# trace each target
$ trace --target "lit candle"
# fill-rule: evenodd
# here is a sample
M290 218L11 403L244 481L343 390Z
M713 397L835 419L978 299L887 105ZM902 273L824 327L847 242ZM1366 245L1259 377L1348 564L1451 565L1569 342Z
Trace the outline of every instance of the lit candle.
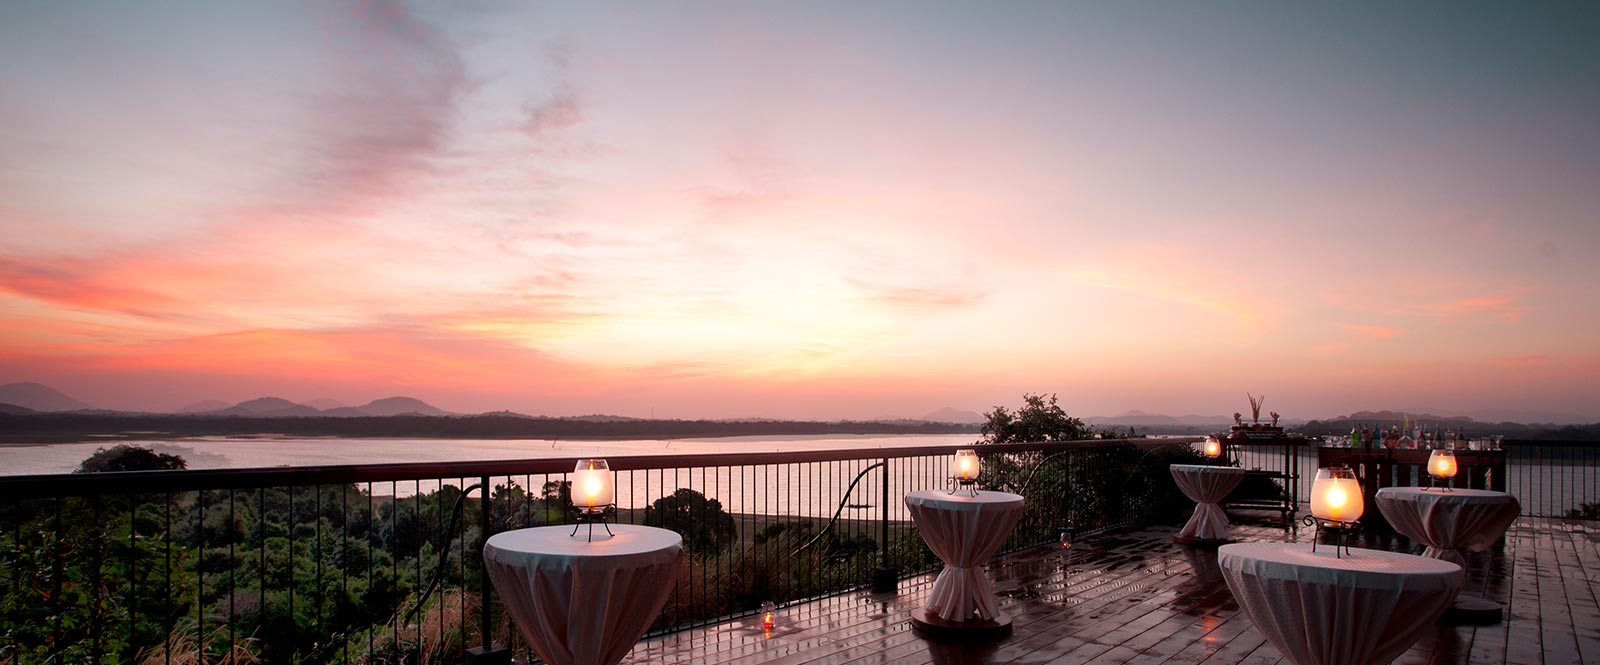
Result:
M1220 457L1222 450L1222 446L1221 441L1214 437L1206 437L1204 444L1204 453L1206 457L1214 459Z
M772 602L768 601L762 604L761 615L762 613L761 623L763 630L772 630L775 626L775 606Z
M1428 472L1435 478L1443 480L1451 478L1457 474L1457 466L1456 457L1450 449L1436 449L1431 452L1428 463Z
M605 459L583 459L577 463L574 473L572 491L575 505L591 508L607 506L614 503L614 481Z
M977 478L981 469L981 464L974 449L963 449L957 451L952 466L952 476L964 482L970 482Z
M1312 513L1315 518L1332 521L1351 522L1359 520L1364 510L1364 501L1360 485L1353 471L1347 468L1325 468L1318 470L1312 489L1311 504Z

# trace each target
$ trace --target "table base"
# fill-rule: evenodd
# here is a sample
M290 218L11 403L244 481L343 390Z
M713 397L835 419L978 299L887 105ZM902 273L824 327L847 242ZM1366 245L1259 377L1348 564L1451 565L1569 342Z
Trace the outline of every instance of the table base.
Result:
M1499 604L1480 597L1462 594L1458 596L1453 605L1445 610L1441 618L1442 622L1448 625L1489 625L1500 624L1503 620L1504 608Z
M1000 612L991 620L973 620L961 622L945 620L933 614L927 613L925 609L920 608L910 611L911 623L916 630L935 638L947 638L965 640L995 640L1003 638L1012 632L1012 620L1008 614Z

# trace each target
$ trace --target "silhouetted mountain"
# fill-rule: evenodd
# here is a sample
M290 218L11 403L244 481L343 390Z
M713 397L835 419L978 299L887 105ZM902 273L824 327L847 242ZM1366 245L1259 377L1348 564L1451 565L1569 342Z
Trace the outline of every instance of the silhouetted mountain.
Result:
M361 417L407 415L443 416L451 414L414 398L397 396L372 401L365 405L354 407L340 407L326 410L320 415L336 417Z
M42 412L56 412L95 409L95 407L41 384L30 382L20 382L0 386L0 402Z
M346 407L348 405L340 401L328 398L317 398L319 399L310 400L302 403L303 405L325 411L327 410Z
M1151 427L1180 427L1186 425L1177 419L1170 416L1159 414L1149 414L1136 410L1131 410L1117 416L1103 417L1090 417L1084 419L1087 424L1096 425Z
M206 412L202 415L231 416L284 417L300 417L321 415L320 411L311 407L294 403L284 399L275 397L263 397L239 403L231 407L214 411Z
M922 417L921 420L929 422L935 422L965 424L980 424L988 421L985 416L977 412L955 409L951 407L944 407Z
M196 413L201 413L217 411L229 408L231 404L218 400L204 400L187 405L173 412L183 414Z
M450 413L432 406L418 399L402 396L395 396L372 401L367 404L356 408L364 414L372 416L384 416L410 414L436 416L451 415Z
M1232 423L1232 418L1226 415L1208 416L1203 416L1192 414L1187 414L1176 418L1183 424L1193 426L1220 427L1230 426Z
M610 415L594 414L595 415L573 416L563 417L562 420L569 420L587 422L603 423L608 422L630 422L644 420L639 418Z
M0 403L0 414L15 415L40 413L38 411L7 403Z

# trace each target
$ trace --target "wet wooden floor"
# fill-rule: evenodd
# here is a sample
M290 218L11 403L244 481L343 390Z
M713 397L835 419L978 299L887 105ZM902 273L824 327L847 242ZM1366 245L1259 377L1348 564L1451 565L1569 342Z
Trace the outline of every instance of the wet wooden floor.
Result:
M765 636L752 619L642 641L625 663L779 664L783 665L1024 663L1175 664L1287 663L1241 611L1218 573L1215 549L1183 547L1170 541L1177 526L1147 528L1081 540L1066 554L1049 547L1021 552L991 561L990 572L1005 611L1014 618L1014 633L991 645L935 642L912 630L907 617L922 602L932 585L932 574L902 581L898 595L851 594L784 608L779 629ZM1468 556L1467 591L1507 605L1507 620L1498 625L1481 627L1437 625L1396 662L1408 665L1470 663L1600 663L1600 523L1523 517L1512 528L1502 546ZM1309 541L1310 531L1234 524L1232 534L1238 541ZM1361 546L1419 553L1420 548L1400 537L1371 536Z

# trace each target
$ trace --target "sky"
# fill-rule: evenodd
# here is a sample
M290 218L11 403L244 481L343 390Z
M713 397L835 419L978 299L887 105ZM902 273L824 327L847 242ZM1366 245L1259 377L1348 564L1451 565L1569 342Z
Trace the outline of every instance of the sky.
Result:
M1562 414L1600 421L1600 39L1600 7L1590 3L929 3L925 2L577 3L107 3L0 2L0 382L39 381L103 408L169 410L200 400L418 397L447 410L666 417L878 418L1018 405L1024 393L1054 393L1072 415L1233 413L1255 392L1286 417L1321 418L1364 409L1429 410L1442 414Z

